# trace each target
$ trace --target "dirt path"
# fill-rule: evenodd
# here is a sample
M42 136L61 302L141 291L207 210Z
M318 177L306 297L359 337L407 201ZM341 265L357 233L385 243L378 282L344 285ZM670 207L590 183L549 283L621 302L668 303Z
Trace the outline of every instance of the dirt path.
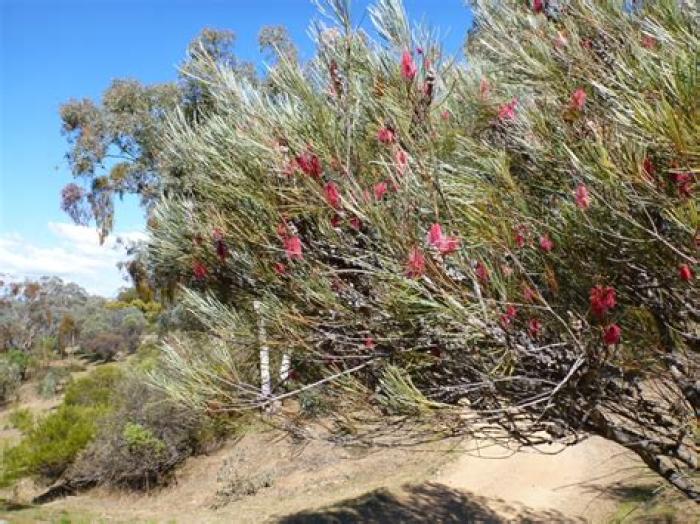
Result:
M635 484L641 471L639 462L621 447L599 438L591 438L556 455L533 451L513 454L502 448L488 447L475 452L474 445L441 443L420 448L371 451L345 448L321 441L294 442L276 431L246 435L238 443L230 443L211 455L191 459L180 471L175 485L145 495L121 494L101 489L55 501L39 508L11 514L10 522L49 522L63 513L80 522L233 522L241 524L267 522L284 524L361 522L365 523L562 522L606 522L618 504L606 491L620 481ZM541 450L551 454L555 448Z

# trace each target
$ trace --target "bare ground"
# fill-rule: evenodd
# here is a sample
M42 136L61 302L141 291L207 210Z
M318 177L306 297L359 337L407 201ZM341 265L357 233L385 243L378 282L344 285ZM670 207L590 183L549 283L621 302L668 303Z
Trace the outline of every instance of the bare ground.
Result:
M278 430L254 431L210 454L189 459L177 473L175 483L143 495L99 488L35 507L0 514L0 518L15 523L54 522L78 522L277 523L281 524L382 523L414 523L591 522L619 522L611 516L619 509L621 497L639 490L647 496L649 486L659 482L631 452L597 436L564 449L551 446L516 452L483 442L445 441L410 448L370 449L337 446L324 440L299 441ZM20 406L39 412L52 409L61 399L40 399L27 383L20 392ZM26 501L39 492L29 481L22 481L12 496ZM698 511L691 503L677 522L700 522ZM0 431L8 412L0 410ZM0 436L15 437L14 430L7 430Z
M5 516L12 522L51 522L61 514L80 515L79 522L160 522L209 523L224 522L247 523L276 522L282 524L313 523L361 523L566 522L608 522L617 505L615 486L636 484L644 470L636 459L619 446L599 438L592 438L553 455L554 448L515 453L496 447L452 442L427 445L419 448L369 450L339 447L324 441L296 442L279 432L272 430L260 433L251 433L209 455L190 459L179 472L175 484L144 494L122 493L100 489L54 501L37 510L26 510Z

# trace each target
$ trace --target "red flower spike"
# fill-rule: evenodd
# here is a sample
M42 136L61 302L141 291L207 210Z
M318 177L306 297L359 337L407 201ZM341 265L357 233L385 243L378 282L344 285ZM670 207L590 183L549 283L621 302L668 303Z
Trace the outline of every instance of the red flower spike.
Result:
M673 181L676 185L678 192L681 197L688 198L692 196L694 180L693 179L693 174L685 172L683 173L672 173L671 177Z
M521 248L525 247L526 243L526 237L525 235L526 231L524 227L518 227L515 231L515 235L514 239L517 247Z
M545 252L549 252L553 250L554 246L554 243L550 238L547 233L545 233L539 237L539 245L541 249Z
M385 195L388 190L388 187L387 182L383 181L376 184L375 184L373 189L375 198L377 201L381 201Z
M336 209L340 209L340 201L341 199L339 190L337 184L334 182L328 182L324 188L324 192L325 198L327 202L332 208Z
M598 285L591 289L589 293L590 306L593 313L596 317L601 318L611 309L612 309L617 305L616 298L616 293L615 288Z
M403 176L406 168L408 164L408 154L402 149L397 149L395 156L395 161L397 165L397 169L399 176Z
M443 121L447 121L451 118L451 114L449 110L446 110L441 113L441 117Z
M536 338L539 334L542 328L541 322L537 318L533 318L528 321L528 331L531 337Z
M692 269L686 264L682 264L679 268L679 276L682 281L687 282L691 281L694 277L694 273Z
M299 237L293 236L294 237L289 237L284 240L284 248L288 259L293 260L303 260L303 250L301 241Z
M480 261L476 264L475 272L476 276L481 282L486 283L490 280L490 276L488 268Z
M572 94L570 100L570 104L571 108L580 111L584 108L587 99L587 95L584 89L578 87Z
M385 145L391 144L395 142L395 133L392 128L388 127L383 127L378 131L377 136L378 141Z
M535 13L542 13L544 10L544 1L542 0L533 0L532 3L532 8Z
M513 98L510 102L505 104L501 106L498 113L498 117L499 121L503 122L509 120L513 120L516 115L516 110L518 102L517 98Z
M364 343L364 347L369 349L373 349L376 345L375 341L374 340L371 336L369 336L365 338Z
M590 196L586 186L584 184L580 184L575 191L575 201L577 207L584 210L589 208L590 204Z
M331 227L335 228L339 228L341 224L342 220L341 216L337 214L334 214L331 218Z
M537 295L535 291L529 286L527 284L523 284L523 288L522 293L524 301L530 303L535 301L537 297Z
M417 247L413 247L410 251L406 268L406 275L410 278L418 278L424 274L425 270L425 257L422 251Z
M359 217L355 216L353 216L349 221L350 226L355 230L359 231L362 227L362 222Z
M285 264L281 262L278 262L274 264L274 270L276 274L280 275L280 276L285 274L287 268Z
M615 345L619 343L621 338L621 328L616 324L612 324L605 328L603 335L603 340L606 345Z
M411 82L415 77L417 73L418 69L416 65L410 52L408 51L404 51L401 62L401 73L403 78Z
M192 268L193 274L196 279L200 281L205 279L208 275L208 271L207 267L203 263L199 261L194 261Z
M427 236L427 241L428 245L438 250L443 256L454 252L459 248L459 239L456 237L444 236L440 224L436 223L431 226Z
M307 151L296 157L295 160L302 172L307 175L317 179L321 177L322 172L322 168L320 160L317 155Z

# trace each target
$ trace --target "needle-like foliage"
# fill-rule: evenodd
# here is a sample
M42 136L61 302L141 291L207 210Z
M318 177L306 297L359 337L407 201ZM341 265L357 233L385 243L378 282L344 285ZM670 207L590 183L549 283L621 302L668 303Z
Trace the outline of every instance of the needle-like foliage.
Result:
M700 167L700 85L698 74L698 25L692 4L670 0L639 2L604 0L474 2L475 27L467 42L468 67L446 57L428 31L411 29L400 0L379 0L369 13L381 41L353 26L347 0L330 0L324 9L332 21L313 25L317 55L306 65L281 55L263 91L220 65L208 78L213 107L205 122L194 128L181 113L172 116L163 159L178 166L177 194L165 192L152 222L149 262L163 284L187 287L181 298L215 342L178 340L165 347L167 368L155 379L181 399L205 408L234 410L259 407L321 384L345 432L376 423L369 413L429 421L434 432L494 435L494 427L522 444L600 434L632 449L652 468L693 499L700 496L691 476L698 464L693 436L700 400L697 382L699 298L695 275L700 241L696 181ZM268 348L272 370L291 357L291 372L272 377L272 395L261 397L258 368L260 344Z

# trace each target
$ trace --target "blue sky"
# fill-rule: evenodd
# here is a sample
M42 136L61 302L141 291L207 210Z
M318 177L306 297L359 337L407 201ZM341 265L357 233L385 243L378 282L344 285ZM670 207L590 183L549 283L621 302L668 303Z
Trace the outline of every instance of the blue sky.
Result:
M236 53L240 58L262 64L257 47L257 31L264 25L285 24L306 58L314 51L306 31L316 11L310 0L0 0L0 274L28 275L53 274L78 282L94 292L111 295L123 283L114 265L121 255L113 241L100 249L93 231L73 226L59 208L59 190L72 179L63 156L68 148L60 132L59 105L70 98L98 98L114 78L133 77L147 84L174 80L188 42L204 27L231 29L237 34ZM458 52L472 19L462 0L404 0L411 19L425 21L442 31L447 51ZM118 205L115 230L134 239L143 228L143 216L134 199ZM352 4L357 20L368 26L368 17L363 17L369 0L354 0Z

